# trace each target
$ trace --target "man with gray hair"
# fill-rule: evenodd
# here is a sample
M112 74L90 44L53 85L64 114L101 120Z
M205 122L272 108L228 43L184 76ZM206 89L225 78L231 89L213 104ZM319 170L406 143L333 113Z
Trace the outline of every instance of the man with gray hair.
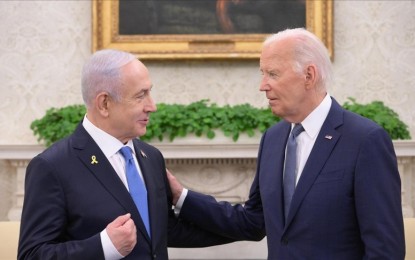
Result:
M97 52L85 63L82 74L82 94L88 112L71 136L59 141L31 160L27 168L25 187L25 195L22 215L18 254L18 259L75 259L136 259L145 260L156 259L168 260L167 247L192 247L207 246L226 242L231 240L199 229L177 219L172 209L172 195L167 179L164 159L159 150L141 141L137 137L144 135L151 113L156 111L156 105L150 94L152 84L147 68L132 54L115 50L103 50Z
M273 113L283 119L264 133L260 144L256 175L252 184L248 200L242 205L232 205L226 202L219 203L212 197L184 189L172 174L168 175L174 197L173 203L180 211L180 217L218 234L240 240L253 240L266 234L268 246L268 260L305 259L310 260L390 259L403 260L405 255L405 247L401 198L401 186L396 157L391 140L385 130L370 120L343 109L327 92L332 76L331 62L325 45L313 34L302 28L285 30L269 37L264 43L260 59L260 68L262 79L259 89L264 92Z

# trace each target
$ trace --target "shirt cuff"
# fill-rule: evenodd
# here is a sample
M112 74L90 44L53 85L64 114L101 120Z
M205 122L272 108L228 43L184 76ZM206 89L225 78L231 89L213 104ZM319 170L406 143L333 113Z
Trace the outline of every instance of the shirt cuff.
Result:
M100 234L105 260L116 260L124 258L118 251L113 244L107 233L106 229L104 229Z
M184 201L185 200L188 193L188 189L184 188L183 189L183 190L175 206L174 211L174 212L177 217L180 213L180 211L183 205Z

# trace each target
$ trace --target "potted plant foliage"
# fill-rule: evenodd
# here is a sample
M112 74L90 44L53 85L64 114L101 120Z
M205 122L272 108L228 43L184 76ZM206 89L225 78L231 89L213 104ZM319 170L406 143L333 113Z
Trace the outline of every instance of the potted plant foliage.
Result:
M242 133L253 137L257 131L261 133L281 119L272 114L270 108L256 108L248 104L219 106L206 100L201 100L187 105L177 104L170 104L160 103L156 112L152 113L150 123L147 127L147 133L139 139L147 141L172 141L176 138L192 135L213 139L218 131L222 132L226 136L230 139L236 142ZM31 124L31 128L39 142L43 143L48 146L60 139L72 133L81 120L86 111L84 105L72 105L60 108L50 108L42 118L34 120ZM343 107L348 110L356 113L373 120L383 127L394 140L403 139L411 139L411 137L406 124L400 120L398 114L379 101L374 101L368 104L360 104L350 97L347 102L344 103Z

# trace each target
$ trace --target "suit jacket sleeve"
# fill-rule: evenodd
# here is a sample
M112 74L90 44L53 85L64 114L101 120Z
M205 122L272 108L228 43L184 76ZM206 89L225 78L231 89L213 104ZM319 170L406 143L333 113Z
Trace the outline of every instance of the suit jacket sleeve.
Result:
M229 237L237 241L242 240L260 241L265 235L264 223L261 211L261 209L254 209L246 204L244 206L240 204L232 205L228 202L217 202L214 197L195 192L189 190L189 192L180 214L183 218L188 219L199 226L225 237Z
M192 223L176 217L172 205L172 194L167 177L165 161L163 156L159 150L141 141L135 140L136 147L136 151L144 150L147 158L140 157L136 158L141 161L142 170L144 175L146 175L147 186L151 202L153 200L153 214L151 218L153 233L152 242L153 246L162 244L155 241L160 237L159 241L168 241L164 246L175 247L205 247L215 245L223 244L236 241L228 237L224 237L197 226ZM165 216L165 218L160 216Z
M378 128L368 134L366 140L362 145L356 164L355 181L355 196L356 212L362 240L365 247L365 259L403 259L405 254L405 246L401 205L401 186L396 157L392 143L386 132L382 129Z
M62 187L51 164L46 160L38 156L33 159L28 165L25 183L25 203L23 208L20 233L18 259L92 259L98 256L104 257L99 233L81 240L70 240L64 229L66 216L65 199Z
M214 197L189 190L188 194L180 211L180 216L193 222L206 229L221 235L230 237L236 240L246 240L259 241L265 237L265 225L260 191L259 186L259 177L257 173L250 189L249 199L243 205L239 204L233 205L226 201L217 202ZM264 138L262 138L261 143L261 148ZM261 154L258 157L260 160Z
M186 220L177 218L172 210L169 214L168 239L168 247L185 248L193 248L206 247L225 244L236 241L238 240L227 236L223 236L210 231L204 228Z

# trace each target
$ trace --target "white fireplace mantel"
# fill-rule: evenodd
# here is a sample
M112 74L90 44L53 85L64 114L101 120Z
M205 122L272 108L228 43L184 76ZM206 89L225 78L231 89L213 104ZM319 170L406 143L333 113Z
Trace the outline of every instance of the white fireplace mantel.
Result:
M237 142L220 138L211 140L191 138L192 139L179 139L172 142L152 142L164 155L167 167L176 175L183 185L191 189L210 194L221 200L239 203L247 199L249 187L255 174L256 162L260 138L242 139ZM24 192L24 181L26 168L30 160L46 148L41 145L0 145L0 160L6 161L11 167L12 171L8 172L14 179L16 184L12 195L13 207L7 210L9 220L19 220L23 204ZM201 259L214 259L218 258L237 259L266 259L266 238L260 242L238 242L206 249L183 249L169 248L170 259L195 259L195 254ZM398 165L401 176L402 186L402 209L405 217L415 217L415 141L393 141L398 160Z
M237 142L221 138L210 140L198 138L188 139L179 139L172 142L153 142L152 145L156 146L163 154L166 160L166 164L187 187L214 195L218 198L234 202L243 202L246 198L250 183L255 173L255 166L260 138L243 139ZM11 173L16 181L15 191L13 195L14 206L8 213L10 219L19 219L24 195L24 179L26 168L30 160L46 148L41 145L0 145L0 160L5 160L14 169ZM415 141L411 140L393 141L398 160L398 164L402 182L403 211L406 216L413 217L415 212ZM216 181L215 185L205 185L206 183Z
M259 139L253 137L253 140L248 142L237 142L229 141L220 142L211 140L194 142L177 141L171 142L152 142L151 144L160 149L166 159L185 159L208 158L214 159L229 158L256 158L257 156L259 144ZM43 151L45 147L41 145L0 145L0 160L29 160ZM397 157L415 157L415 140L398 140L393 142Z

